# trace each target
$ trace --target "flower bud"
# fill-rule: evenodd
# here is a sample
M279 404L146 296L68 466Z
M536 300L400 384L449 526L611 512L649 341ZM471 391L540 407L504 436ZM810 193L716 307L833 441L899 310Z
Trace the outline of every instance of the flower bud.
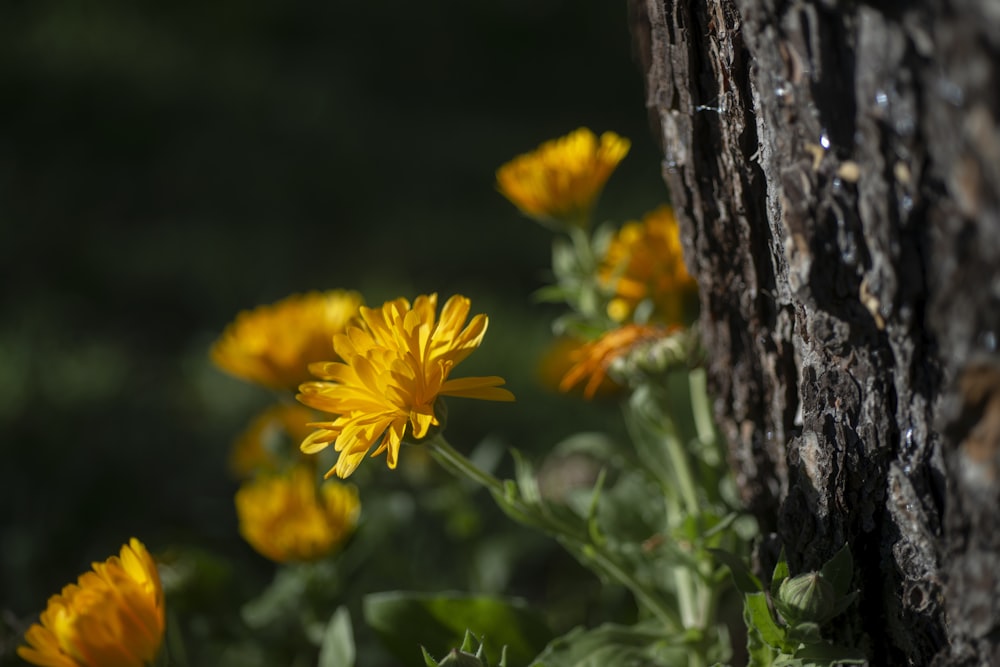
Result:
M486 667L486 665L480 658L473 654L453 648L450 653L438 663L438 667Z
M775 605L790 626L803 622L812 622L821 624L834 617L837 611L837 595L832 585L818 572L811 572L786 579L781 583Z

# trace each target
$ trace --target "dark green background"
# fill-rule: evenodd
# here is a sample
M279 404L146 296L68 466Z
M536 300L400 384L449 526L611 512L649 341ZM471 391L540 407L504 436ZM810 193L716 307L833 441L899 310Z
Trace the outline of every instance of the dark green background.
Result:
M636 217L666 199L646 115L641 76L633 58L624 2L558 0L393 2L113 1L7 0L0 11L0 408L0 501L0 602L8 627L31 620L52 593L135 534L156 550L179 544L202 546L226 557L256 563L265 582L270 572L238 537L224 462L230 440L268 395L216 372L207 362L208 345L237 311L299 291L342 287L362 290L369 303L431 291L472 296L474 312L489 312L492 326L482 349L457 374L504 374L520 401L513 405L452 402L449 439L460 448L491 434L540 458L548 444L579 430L605 428L617 412L546 393L532 371L558 309L533 304L529 294L545 283L551 234L523 217L493 189L494 169L516 154L582 125L631 137L633 150L609 186L598 211L605 216ZM0 656L6 663L17 639L8 632Z

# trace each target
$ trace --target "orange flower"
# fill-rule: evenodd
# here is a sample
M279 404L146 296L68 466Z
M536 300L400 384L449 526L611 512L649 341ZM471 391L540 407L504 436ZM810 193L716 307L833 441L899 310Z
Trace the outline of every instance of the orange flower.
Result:
M307 453L315 453L333 444L340 455L335 466L326 475L350 476L372 447L377 445L372 457L386 451L388 468L396 468L401 442L425 439L433 428L441 426L438 397L451 396L501 401L514 401L513 394L500 386L505 381L497 376L448 379L450 372L481 345L488 323L486 315L478 314L465 326L470 310L470 300L460 295L450 297L437 318L437 294L418 296L413 304L402 298L387 302L379 309L361 307L360 316L345 332L334 336L334 351L343 360L312 364L309 369L323 381L302 384L297 398L307 406L337 416L334 421L314 423L321 428L304 440L300 448Z
M496 174L498 190L526 215L542 223L557 222L571 226L586 227L591 210L608 179L630 148L630 141L608 131L599 138L589 129L581 128L566 136L546 142L533 152L521 155L500 167Z
M334 290L289 296L273 304L260 306L251 311L241 312L233 323L229 324L211 349L211 360L221 369L241 379L271 388L293 390L299 383L310 379L307 364L329 358L333 334L343 331L348 321L356 315L363 301L360 295L354 292Z
M668 334L668 330L661 326L646 325L631 323L610 331L599 338L583 345L572 356L575 363L563 377L560 386L560 390L567 392L585 379L584 397L593 398L598 389L606 381L608 368L614 361L627 355L639 345L660 339Z
M545 351L539 362L537 370L538 378L544 388L551 390L557 390L565 392L572 388L563 389L562 385L563 379L578 359L581 348L589 344L579 338L564 335L555 338ZM621 386L611 378L605 376L597 387L588 398L615 394L621 390Z
M145 667L153 663L161 647L165 624L165 609L164 596L156 564L142 543L133 537L120 551L119 556L113 556L103 563L92 563L93 570L82 574L76 583L65 586L60 593L51 597L39 623L33 624L24 635L29 646L18 647L18 655L28 662L45 667Z
M297 403L279 403L269 407L255 417L250 424L234 443L229 456L229 468L237 478L246 478L261 470L272 471L280 469L283 464L304 457L297 445L314 430L308 423L315 421L317 415L313 411Z
M612 240L599 271L599 280L614 292L608 307L608 314L615 322L625 322L634 315L639 305L647 300L652 307L651 320L671 324L684 324L697 293L697 285L688 272L684 263L677 222L670 206L662 206L644 216L642 222L627 222Z
M298 465L285 474L261 476L242 484L235 497L240 533L258 553L276 562L303 561L317 560L331 553L352 534L357 524L360 508L357 490L352 486L335 482L322 483L318 489L315 473L311 467Z

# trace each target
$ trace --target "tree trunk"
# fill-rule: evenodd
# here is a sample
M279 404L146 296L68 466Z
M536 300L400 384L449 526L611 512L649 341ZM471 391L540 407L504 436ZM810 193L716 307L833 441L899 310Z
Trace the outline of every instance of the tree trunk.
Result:
M836 622L838 637L866 648L872 665L1000 665L1000 355L1000 131L1000 2L973 0L862 3L845 0L631 0L630 19L648 87L648 106L664 155L663 172L680 220L689 267L701 286L701 325L718 419L728 443L744 501L769 535L760 549L760 568L771 566L777 546L785 546L793 572L816 568L846 542L856 560L855 586L862 594L851 621Z

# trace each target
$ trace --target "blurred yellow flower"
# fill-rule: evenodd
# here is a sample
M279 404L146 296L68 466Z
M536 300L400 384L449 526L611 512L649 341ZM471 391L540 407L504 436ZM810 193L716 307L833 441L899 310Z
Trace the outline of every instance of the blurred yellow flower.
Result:
M298 459L306 460L298 446L314 429L308 424L316 420L316 413L298 403L280 403L268 407L254 418L249 425L234 443L229 455L229 468L237 478L246 478L259 471L276 471L285 464Z
M608 131L599 138L589 129L581 128L566 136L546 142L533 152L521 155L500 167L496 173L498 190L527 216L543 223L554 222L586 228L591 210L609 177L628 152L630 141Z
M617 359L625 356L639 345L662 338L668 334L669 330L660 326L630 323L606 333L598 339L584 344L571 354L574 364L564 375L560 384L560 390L567 392L585 379L584 396L589 399L594 397L599 388L606 382L608 368Z
M439 320L436 316L437 294L418 296L413 304L402 298L387 302L380 309L360 308L361 319L350 326L346 332L334 336L334 349L342 360L312 364L309 369L322 380L301 385L298 399L307 406L338 416L334 421L314 423L319 429L303 441L301 448L308 453L318 452L333 443L340 455L336 464L327 474L349 477L372 447L378 445L372 457L386 451L388 468L396 468L401 441L416 441L427 436L432 428L441 426L441 420L435 409L439 396L452 396L502 401L514 401L514 395L500 387L505 381L497 376L448 379L449 372L481 345L489 320L485 314L475 315L463 330L471 305L469 299L459 295L453 296L445 303Z
M312 468L300 465L281 475L263 475L243 484L237 492L235 498L240 533L257 552L275 562L304 561L316 560L330 554L352 534L357 524L360 508L357 490L352 486L335 482L324 482L317 487L317 479Z
M259 306L253 310L240 312L235 321L228 325L211 350L211 359L221 369L239 378L274 389L294 390L298 384L309 379L308 363L330 358L332 336L343 331L348 321L356 315L363 301L357 292L333 290L292 295L273 304Z
M133 537L121 550L119 556L113 556L103 563L92 563L93 570L80 575L77 583L65 586L59 594L51 596L45 609L40 616L40 623L33 624L24 635L28 645L17 648L18 655L29 663L51 667L143 667L152 664L162 644L165 619L164 596L156 564L142 543Z
M608 305L608 314L615 322L624 322L633 316L639 304L648 299L652 309L647 319L668 324L684 324L689 316L697 297L697 285L688 272L684 263L677 222L670 206L662 206L644 216L642 222L631 221L625 224L611 241L599 272L599 280L614 293Z

